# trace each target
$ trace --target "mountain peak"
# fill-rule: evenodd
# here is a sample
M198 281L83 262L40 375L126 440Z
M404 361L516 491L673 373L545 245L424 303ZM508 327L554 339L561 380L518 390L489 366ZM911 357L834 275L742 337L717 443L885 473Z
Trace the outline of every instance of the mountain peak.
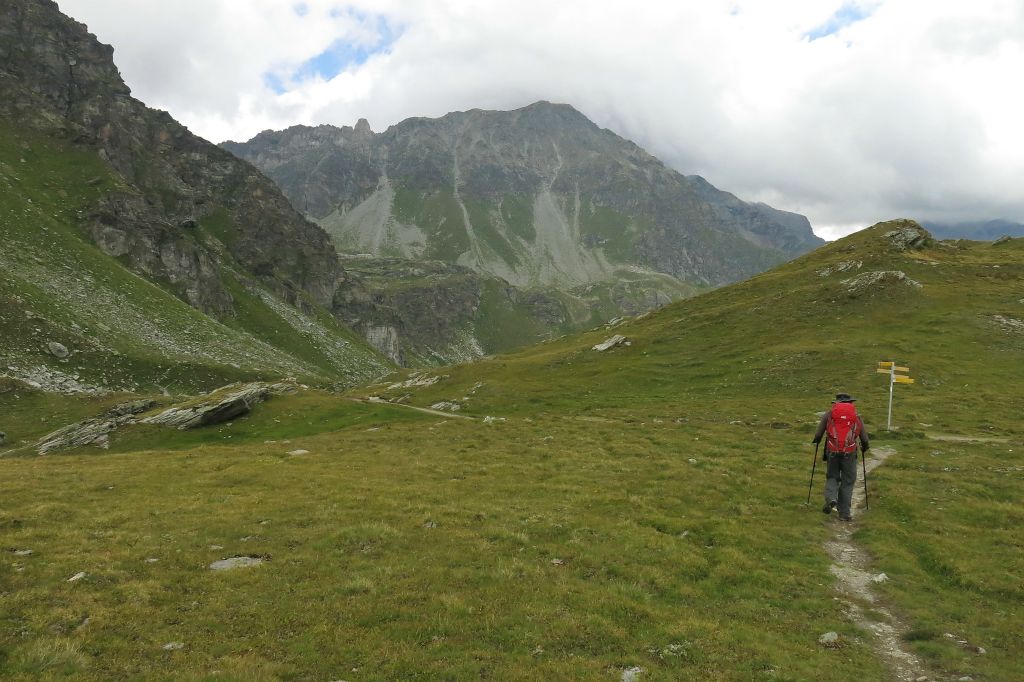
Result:
M364 136L372 136L373 132L366 118L360 118L357 122L354 128L354 132L359 135Z

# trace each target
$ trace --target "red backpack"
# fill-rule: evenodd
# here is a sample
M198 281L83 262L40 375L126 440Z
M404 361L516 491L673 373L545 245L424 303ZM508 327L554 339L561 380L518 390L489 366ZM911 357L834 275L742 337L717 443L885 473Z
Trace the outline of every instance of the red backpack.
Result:
M859 438L859 421L854 404L847 402L838 402L833 405L827 424L826 430L827 436L826 447L829 452L847 454L856 452Z

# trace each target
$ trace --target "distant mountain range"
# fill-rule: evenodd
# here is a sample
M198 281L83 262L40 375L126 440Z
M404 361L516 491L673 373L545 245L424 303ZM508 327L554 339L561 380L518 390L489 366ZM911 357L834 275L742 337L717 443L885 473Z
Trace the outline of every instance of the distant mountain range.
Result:
M939 238L952 239L957 238L979 240L993 240L1005 235L1015 237L1024 236L1024 224L1000 219L978 221L970 221L954 223L945 223L922 221L922 225Z
M525 290L552 287L562 290L648 273L654 282L665 282L664 275L693 286L716 286L746 277L821 245L805 217L742 201L699 178L675 172L628 140L597 126L570 105L539 102L516 111L473 111L452 113L437 119L412 118L375 135L363 119L355 127L297 126L280 132L266 131L246 143L226 142L222 146L259 167L281 187L294 206L327 229L339 251L403 258L440 260L500 278Z

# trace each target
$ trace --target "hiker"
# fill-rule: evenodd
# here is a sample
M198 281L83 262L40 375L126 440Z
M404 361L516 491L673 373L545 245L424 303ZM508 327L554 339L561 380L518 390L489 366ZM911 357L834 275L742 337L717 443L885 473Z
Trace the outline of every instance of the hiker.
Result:
M838 393L830 410L823 415L812 442L817 447L823 436L827 434L823 458L827 463L827 478L824 491L824 505L822 510L826 515L838 507L839 518L844 521L851 521L851 505L853 488L857 478L857 446L859 441L862 453L866 453L869 448L869 440L865 427L854 406L855 399L845 393Z

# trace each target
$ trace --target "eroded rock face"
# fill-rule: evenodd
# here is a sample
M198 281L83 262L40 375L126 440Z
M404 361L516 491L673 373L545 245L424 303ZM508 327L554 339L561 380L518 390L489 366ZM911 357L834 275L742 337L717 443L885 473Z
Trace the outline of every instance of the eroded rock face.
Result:
M61 14L52 0L6 0L0 13L0 115L16 124L72 140L95 150L130 191L111 193L81 217L83 228L107 254L124 258L133 269L155 278L169 280L179 296L206 313L225 316L233 303L218 275L219 249L210 249L188 232L209 221L216 221L225 252L289 303L300 304L300 290L322 305L330 305L340 271L332 244L323 231L297 214L274 184L245 162L193 134L162 111L152 110L131 96L113 61L113 48L100 43L84 26Z

